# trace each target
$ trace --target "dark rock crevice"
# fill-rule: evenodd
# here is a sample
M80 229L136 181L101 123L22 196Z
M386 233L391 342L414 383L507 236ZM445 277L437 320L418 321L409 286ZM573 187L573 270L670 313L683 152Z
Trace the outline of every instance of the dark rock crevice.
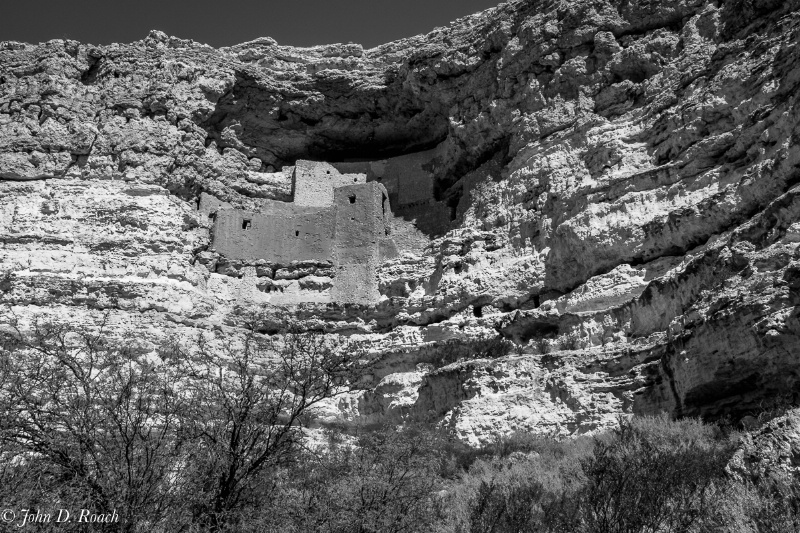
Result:
M397 87L371 88L360 93L349 90L323 92L319 86L311 85L306 92L275 95L254 75L240 70L233 88L217 102L215 110L201 125L220 148L230 147L242 150L278 168L293 164L297 159L336 161L383 159L428 149L442 142L448 136L448 118L433 107L426 105ZM236 142L232 141L226 130L236 134Z

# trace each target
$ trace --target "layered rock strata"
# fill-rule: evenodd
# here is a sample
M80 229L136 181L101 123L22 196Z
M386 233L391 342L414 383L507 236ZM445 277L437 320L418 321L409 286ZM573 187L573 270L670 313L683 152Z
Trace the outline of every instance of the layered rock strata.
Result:
M800 385L798 302L800 286L800 113L800 2L771 0L587 1L542 0L509 2L430 33L367 50L354 44L292 49L265 38L221 50L154 32L140 42L95 47L61 39L40 45L0 42L0 299L5 319L50 315L84 325L106 321L155 345L167 335L232 335L257 311L275 317L275 334L288 316L305 328L356 340L378 357L370 391L341 396L326 407L320 419L375 420L396 415L425 417L452 426L464 440L477 444L517 428L563 435L591 431L613 423L619 414L659 412L713 417L746 414L766 398L796 394ZM237 212L269 217L286 210L320 209L315 195L297 194L297 170L324 163L338 174L355 174L386 193L391 214L383 223L397 253L373 253L363 275L369 291L352 300L335 291L337 261L380 246L370 239L329 257L267 257L236 253L214 242L214 213ZM488 346L487 339L504 343L501 351Z

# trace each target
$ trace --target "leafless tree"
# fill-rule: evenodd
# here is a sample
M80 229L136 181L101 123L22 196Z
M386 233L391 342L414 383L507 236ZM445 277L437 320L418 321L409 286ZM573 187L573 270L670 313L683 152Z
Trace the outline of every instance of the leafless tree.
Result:
M185 443L181 436L181 398L174 394L175 385L182 379L178 368L151 361L131 340L111 342L107 320L92 330L36 319L24 332L15 317L8 315L0 342L0 444L5 453L24 461L44 461L61 482L70 482L77 493L72 495L98 510L116 509L122 518L119 529L130 529L141 520L156 521L170 510L174 494L170 481Z
M269 496L274 469L292 463L299 450L312 407L339 392L358 375L359 358L352 348L332 343L325 335L292 331L272 337L260 334L257 319L245 330L234 330L216 338L209 336L163 342L157 350L112 331L107 319L93 327L81 327L37 319L23 328L12 314L4 318L0 349L0 453L22 462L39 461L53 474L45 484L71 483L72 497L100 509L117 509L122 519L118 530L175 530L194 526L219 530L235 522L241 511Z

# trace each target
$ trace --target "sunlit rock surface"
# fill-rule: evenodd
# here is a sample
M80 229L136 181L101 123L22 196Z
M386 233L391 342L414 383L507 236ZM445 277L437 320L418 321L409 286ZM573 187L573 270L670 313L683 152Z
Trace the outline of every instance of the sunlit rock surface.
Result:
M0 298L4 320L46 315L82 324L108 323L154 343L169 335L234 334L255 312L266 312L278 324L290 317L305 328L348 337L379 357L367 391L336 398L320 411L320 421L374 421L393 416L429 418L454 428L465 441L478 443L517 429L560 434L584 433L613 424L618 414L666 411L679 415L742 416L765 399L794 393L800 386L800 252L800 46L800 1L552 1L507 3L423 35L366 50L355 44L299 48L282 46L268 37L221 50L154 32L138 43L97 46L57 39L40 45L0 42ZM296 201L295 169L309 161L325 161L342 174L357 173L386 187L392 216L385 230L396 249L367 270L375 291L358 304L336 301L334 263L253 264L219 253L212 239L217 208L267 213L271 204ZM494 337L513 343L500 353L470 342Z

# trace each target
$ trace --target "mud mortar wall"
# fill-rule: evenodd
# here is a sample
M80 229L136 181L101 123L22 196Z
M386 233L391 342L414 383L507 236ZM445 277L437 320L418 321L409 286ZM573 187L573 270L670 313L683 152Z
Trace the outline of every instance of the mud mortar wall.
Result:
M327 207L333 205L333 190L338 187L366 182L366 174L340 174L334 167L327 163L310 161L298 161L294 171L293 184L293 193L294 203L299 206L306 206Z
M340 173L365 173L367 181L377 181L386 187L391 202L396 211L406 206L433 199L435 171L438 165L442 166L444 147L441 145L432 149L381 160L352 162L331 163Z
M434 190L437 170L445 166L446 156L446 143L442 143L436 148L381 160L331 163L339 172L364 174L369 182L376 181L385 186L389 200L396 214L407 219L413 219L418 227L426 233L436 235L444 233L449 227L450 219L447 207L441 202L436 202Z
M348 303L367 301L377 301L380 295L377 286L377 268L381 260L381 247L386 254L387 247L379 245L386 240L387 212L386 190L382 185L372 182L364 185L351 185L334 189L335 219L336 231L335 235L334 256L337 272L332 294L333 300Z
M289 263L293 261L306 261L311 260L322 261L330 259L334 233L332 208L321 209L274 202L270 202L267 212L257 213L232 209L223 209L218 211L213 231L213 241L216 251L230 259L255 260L261 259L277 263Z
M380 184L374 182L351 184L331 189L333 206L315 207L269 201L265 203L262 213L222 207L216 211L216 220L213 227L213 245L215 251L230 260L261 261L280 264L307 261L334 261L336 272L332 292L332 301L348 303L367 303L378 301L377 270L380 261L397 256L397 250L390 235L390 211L387 190Z

